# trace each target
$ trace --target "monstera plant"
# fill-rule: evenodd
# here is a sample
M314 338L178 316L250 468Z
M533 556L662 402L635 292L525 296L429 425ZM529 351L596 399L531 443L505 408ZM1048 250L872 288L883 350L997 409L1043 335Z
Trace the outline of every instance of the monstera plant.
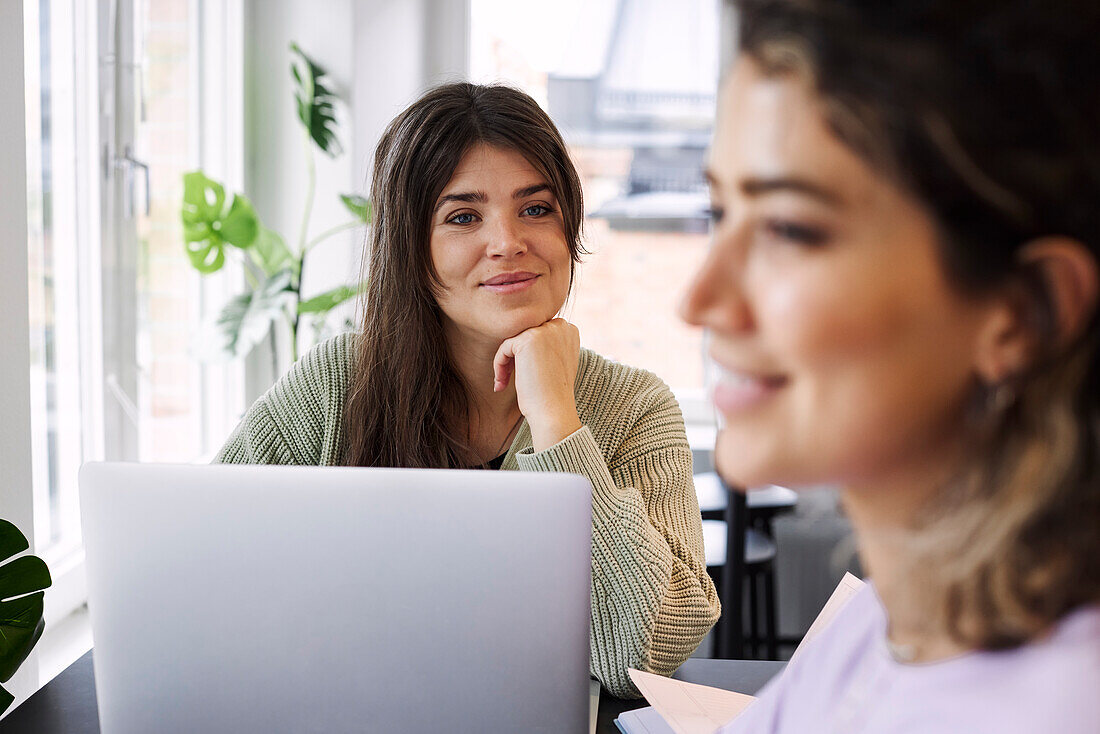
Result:
M205 275L220 270L230 256L242 261L248 288L225 304L215 322L216 339L205 339L207 351L234 358L247 354L274 328L289 329L292 359L296 359L304 326L312 325L314 341L323 335L330 311L362 291L362 287L341 286L304 300L301 296L302 278L309 252L319 243L341 232L370 223L372 207L362 195L342 194L341 199L351 219L310 238L310 223L316 187L315 148L334 159L343 152L336 134L335 104L338 100L325 81L326 72L292 42L291 73L294 81L297 116L302 126L307 165L307 184L304 211L296 244L292 249L281 235L263 226L250 201L240 193L228 195L222 185L198 170L184 175L184 193L181 214L186 250L193 267Z
M44 589L53 584L48 568L42 560L32 555L23 556L5 564L7 560L29 548L28 540L12 523L0 519L0 565L0 591L0 684L9 681L40 638L44 629L43 608ZM10 706L15 697L0 686L0 715Z

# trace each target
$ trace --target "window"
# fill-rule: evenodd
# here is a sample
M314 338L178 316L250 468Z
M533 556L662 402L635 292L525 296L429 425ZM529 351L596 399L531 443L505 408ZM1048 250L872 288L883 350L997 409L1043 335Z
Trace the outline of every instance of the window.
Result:
M566 138L583 182L587 214L587 249L567 317L579 326L584 344L609 357L653 370L677 391L689 422L713 419L702 400L703 373L701 334L678 321L675 305L708 247L707 193L703 175L704 155L710 139L719 69L719 0L693 0L677 3L636 0L571 1L557 4L552 12L503 0L472 0L471 7L470 72L474 82L506 81L527 91L547 110Z
M86 379L94 374L96 358L89 351L94 340L94 317L98 288L94 275L98 267L87 237L98 228L98 214L84 197L94 179L94 148L82 133L95 116L80 107L95 99L83 88L78 96L77 85L89 81L81 73L81 58L89 52L86 18L61 1L25 2L25 64L27 84L28 264L32 460L36 546L54 569L79 549L80 539L75 475L86 455L96 456L95 434L85 422L96 412Z
M243 407L241 365L202 363L193 356L204 320L229 296L241 274L232 270L201 280L186 258L179 222L183 172L201 167L235 187L241 186L240 4L213 0L124 0L93 4L72 0L26 0L24 7L28 200L28 264L32 461L36 550L49 563L56 583L47 598L47 624L83 603L82 558L77 497L77 471L85 460L206 461L234 425Z
M183 173L216 162L203 152L210 149L212 129L203 129L204 108L213 101L205 92L203 73L222 75L224 62L203 34L199 1L145 0L134 4L133 24L119 29L132 40L132 62L118 65L115 169L121 191L112 215L120 263L134 272L121 272L116 311L120 316L117 335L120 348L107 373L108 400L113 398L135 440L115 447L117 455L142 461L187 462L207 457L230 432L235 414L224 410L235 387L225 366L206 365L195 356L205 317L224 302L229 277L207 281L192 268L184 253L180 224ZM207 26L207 34L223 30Z

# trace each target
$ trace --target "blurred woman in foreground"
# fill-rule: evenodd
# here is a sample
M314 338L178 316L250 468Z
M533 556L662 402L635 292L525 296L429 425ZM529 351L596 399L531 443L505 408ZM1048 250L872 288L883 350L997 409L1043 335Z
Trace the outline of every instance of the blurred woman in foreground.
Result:
M709 171L715 220L713 249L683 302L684 318L709 329L709 354L719 374L712 396L725 421L716 448L718 468L736 485L839 483L872 581L728 732L1100 732L1100 366L1097 362L1100 221L1100 9L1080 2L887 2L883 0L741 0L739 57L725 77Z

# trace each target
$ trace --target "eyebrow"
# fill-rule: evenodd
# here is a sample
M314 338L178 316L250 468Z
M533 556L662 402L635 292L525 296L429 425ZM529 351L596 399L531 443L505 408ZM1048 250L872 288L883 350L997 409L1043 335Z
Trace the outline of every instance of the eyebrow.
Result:
M772 178L754 177L742 179L739 186L742 192L748 197L759 197L770 193L789 192L797 193L811 197L831 206L838 207L842 204L841 198L833 191L819 184L809 180L791 176L781 176ZM713 188L722 188L717 177L708 169L704 175Z
M484 203L488 200L488 196L482 191L474 191L442 195L433 210L433 215L445 204L449 202ZM512 193L512 199L519 199L544 191L550 191L549 185L545 183L538 183L518 189Z

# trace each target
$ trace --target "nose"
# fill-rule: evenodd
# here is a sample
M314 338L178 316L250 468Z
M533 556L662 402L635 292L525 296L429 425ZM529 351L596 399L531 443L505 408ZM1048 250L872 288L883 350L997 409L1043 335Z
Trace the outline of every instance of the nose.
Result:
M487 250L488 256L495 259L516 257L525 253L528 247L523 234L521 222L515 221L508 217L500 217L495 226L490 229Z
M744 285L745 265L745 254L738 244L736 232L716 232L706 258L693 277L678 307L680 318L691 325L702 326L719 333L732 334L747 332L753 328L752 313Z

